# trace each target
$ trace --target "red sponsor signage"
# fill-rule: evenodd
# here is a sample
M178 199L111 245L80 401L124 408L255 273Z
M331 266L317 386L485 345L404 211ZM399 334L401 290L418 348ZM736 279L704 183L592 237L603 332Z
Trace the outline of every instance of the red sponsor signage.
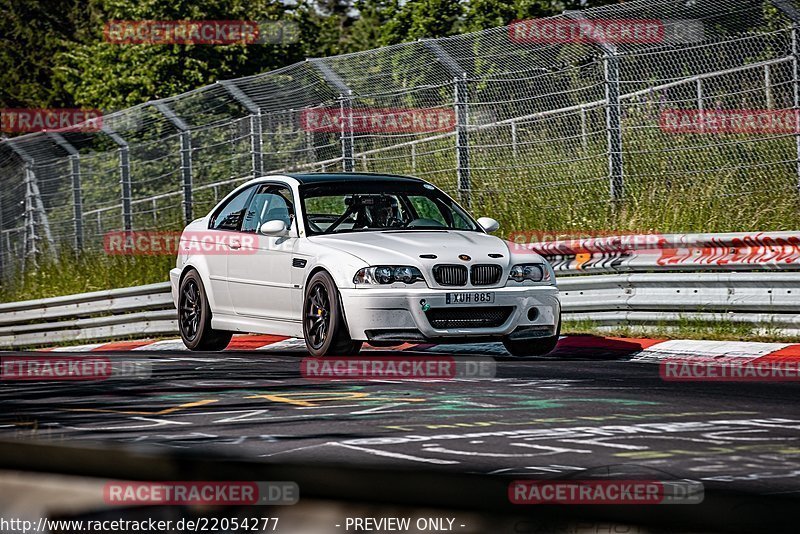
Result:
M663 380L674 382L777 382L800 381L800 359L793 358L789 359L759 359L747 361L738 361L734 358L724 360L703 358L668 358L660 362L659 374Z
M511 503L536 505L549 504L614 505L641 505L695 503L702 502L703 494L701 483L690 481L626 480L548 480L542 481L518 480L512 482L508 488L508 496Z
M509 37L512 42L519 43L565 44L572 43L646 44L659 43L663 42L665 37L665 26L661 20L653 19L580 19L546 18L514 21L508 26Z
M709 242L693 246L689 244L682 247L664 247L657 261L658 265L675 265L690 264L723 266L727 265L748 264L763 266L768 265L800 265L800 238L794 237L786 238L754 235L737 238L725 242L711 238Z
M244 255L256 253L259 245L259 236L255 234L211 231L187 231L182 233L174 231L115 231L104 234L104 250L107 255L143 255L147 256L160 255L194 254L205 255L228 254L237 254Z
M302 110L300 118L301 128L306 131L313 132L333 132L350 131L350 123L354 133L372 133L377 132L392 133L437 132L453 131L455 124L455 110L446 108L362 108L342 111L340 108L313 108Z
M662 131L681 134L733 134L737 133L752 134L762 134L766 133L781 134L794 134L799 132L800 117L799 110L787 109L778 110L762 109L726 109L692 110L668 109L661 112L659 120L659 126Z
M241 44L254 44L260 42L259 29L259 23L251 21L223 20L206 20L200 21L178 20L112 20L105 23L103 32L105 41L110 43L119 44L206 44L220 45Z
M3 132L14 133L36 132L45 130L56 131L67 131L96 132L101 130L103 123L103 115L101 111L96 109L56 108L33 108L29 109L15 108L0 109L0 128Z

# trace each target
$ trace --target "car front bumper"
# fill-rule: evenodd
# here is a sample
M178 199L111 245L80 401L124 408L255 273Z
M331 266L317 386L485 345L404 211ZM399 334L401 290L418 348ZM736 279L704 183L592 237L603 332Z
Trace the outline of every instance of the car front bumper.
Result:
M178 307L178 297L179 285L181 274L181 269L177 268L172 268L169 273L170 279L170 285L173 302L176 308Z
M438 341L457 338L480 339L497 339L507 334L515 338L538 338L556 335L560 321L561 308L557 288L553 286L511 286L498 288L480 289L464 289L396 288L386 289L372 288L340 289L347 324L351 338L355 340L398 341ZM438 328L431 324L430 315L424 310L422 301L432 310L446 310L458 317L460 310L467 310L467 314L480 316L481 308L512 308L508 316L500 325ZM446 293L489 293L494 293L495 302L491 304L451 305L446 304Z

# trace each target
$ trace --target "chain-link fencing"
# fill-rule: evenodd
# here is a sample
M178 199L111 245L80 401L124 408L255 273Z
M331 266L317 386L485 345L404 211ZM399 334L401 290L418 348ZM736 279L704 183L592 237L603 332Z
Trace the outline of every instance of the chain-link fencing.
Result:
M418 41L354 54L311 60L261 75L220 82L180 95L106 115L98 131L77 128L19 136L0 142L0 268L4 274L31 266L39 255L74 249L101 250L104 236L110 231L175 229L204 214L235 185L265 173L299 171L366 171L416 175L440 186L478 214L497 217L506 233L530 230L608 229L667 232L770 230L796 229L800 220L800 127L799 9L789 0L639 0L443 39Z

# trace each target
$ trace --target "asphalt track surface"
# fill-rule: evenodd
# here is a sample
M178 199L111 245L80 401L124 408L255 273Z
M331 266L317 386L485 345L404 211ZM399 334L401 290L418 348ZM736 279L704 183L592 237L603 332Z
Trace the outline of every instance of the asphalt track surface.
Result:
M214 451L242 458L270 462L319 463L451 471L530 478L573 476L606 470L637 474L654 479L684 478L700 481L708 488L795 498L800 494L800 383L687 383L662 381L657 364L631 361L619 352L588 349L559 349L548 357L524 360L498 358L495 378L412 381L391 380L332 382L305 379L300 373L303 351L203 353L139 351L134 357L153 366L151 378L80 382L6 382L0 392L0 439L33 439L54 442L132 443L170 450ZM423 357L432 355L405 351L403 357ZM388 351L375 351L370 356L399 355ZM119 357L130 359L132 353L119 353Z

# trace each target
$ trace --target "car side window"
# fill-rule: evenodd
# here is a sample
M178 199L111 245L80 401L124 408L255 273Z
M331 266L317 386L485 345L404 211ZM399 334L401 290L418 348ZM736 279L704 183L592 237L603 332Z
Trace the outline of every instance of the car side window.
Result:
M423 196L410 196L408 197L416 212L419 218L434 220L444 225L448 224L443 215L440 209L430 198Z
M418 215L421 218L434 220L446 226L450 226L456 229L472 229L472 226L466 218L452 207L440 201L435 201L430 198L423 196L409 196L409 199Z
M248 200L253 191L254 187L250 187L240 192L227 202L215 215L210 225L210 229L223 230L230 230L235 231L239 229L243 219Z
M294 212L291 192L290 188L272 184L262 184L251 200L245 215L241 232L256 233L261 225L268 221L277 219L283 220L287 227L291 226L294 216Z

